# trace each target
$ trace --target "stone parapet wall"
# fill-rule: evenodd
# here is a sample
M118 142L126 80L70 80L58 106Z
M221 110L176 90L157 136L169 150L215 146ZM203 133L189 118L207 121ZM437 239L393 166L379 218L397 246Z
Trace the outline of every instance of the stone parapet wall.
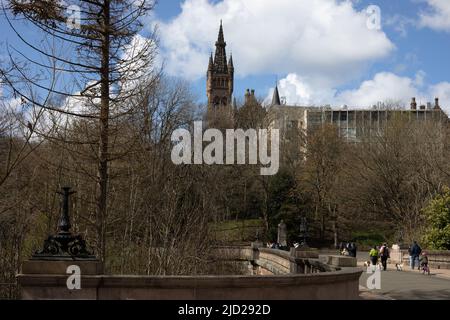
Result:
M430 268L443 269L450 269L450 251L436 251L424 250L427 252L429 263ZM402 262L406 265L410 264L409 263L409 255L407 250L401 250Z
M18 275L22 290L22 299L77 299L100 300L125 299L142 300L280 300L323 299L341 300L350 299L358 299L359 292L358 285L361 270L356 268L343 271L311 274L272 276L194 276L179 277L163 276L83 276L81 280L82 290L69 291L66 286L67 275Z
M198 299L211 300L282 300L325 299L340 300L359 298L359 278L363 270L356 268L348 268L344 270L323 264L317 259L306 257L318 257L313 251L305 252L273 250L254 245L250 247L241 247L217 248L218 253L224 260L249 261L258 269L257 275L214 276L116 276L99 274L102 268L99 262L63 261L28 261L24 263L22 273L18 275L22 299L78 299L99 300L122 299L155 300L194 300ZM67 289L67 280L70 275L65 273L68 265L79 265L81 272L81 290L71 290Z
M319 259L322 263L337 267L356 267L357 265L357 259L353 257L337 255L319 255Z
M287 274L291 273L291 263L290 256L289 252L282 251L278 250L273 250L263 248L259 250L259 254L258 259L254 262L258 265L274 274Z

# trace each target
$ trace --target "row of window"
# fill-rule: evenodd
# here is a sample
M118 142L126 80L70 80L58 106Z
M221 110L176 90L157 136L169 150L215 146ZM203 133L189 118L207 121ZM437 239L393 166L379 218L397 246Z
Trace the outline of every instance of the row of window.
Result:
M366 121L373 122L386 120L390 120L394 115L399 116L399 115L413 119L423 120L430 119L439 119L443 116L439 113L435 112L424 113L426 112L418 112L402 113L386 111L373 111L348 112L344 112L320 113L308 113L308 122L313 123L331 122L331 116L333 123L341 122Z
M219 78L217 79L213 79L212 82L212 86L215 87L219 87L226 88L228 85L228 79L223 78Z
M222 105L224 106L228 105L228 101L227 97L223 97L221 98L217 96L215 98L214 96L213 102L214 106Z

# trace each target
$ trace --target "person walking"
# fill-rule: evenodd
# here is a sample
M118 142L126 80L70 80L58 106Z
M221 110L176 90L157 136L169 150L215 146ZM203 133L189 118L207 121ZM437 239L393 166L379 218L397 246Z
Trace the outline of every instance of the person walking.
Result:
M357 257L357 246L355 242L351 242L351 256L355 258Z
M419 271L420 269L419 258L422 251L421 247L418 245L417 241L413 241L413 245L412 245L410 253L411 259L411 269L414 270L416 263L417 260L417 266Z
M409 261L409 265L411 269L413 269L412 264L412 246L411 244L408 248Z
M370 250L369 255L369 257L371 262L373 266L375 266L377 265L379 253L377 247L375 246Z
M339 249L340 255L343 255L344 250L346 246L344 242L340 242Z
M383 268L384 271L388 270L387 269L387 261L390 257L390 254L389 249L386 243L385 243L381 246L380 251L380 255L381 261Z

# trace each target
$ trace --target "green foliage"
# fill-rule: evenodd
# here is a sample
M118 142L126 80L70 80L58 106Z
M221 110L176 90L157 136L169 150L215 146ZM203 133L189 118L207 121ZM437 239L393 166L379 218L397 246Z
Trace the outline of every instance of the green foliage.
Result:
M442 193L438 195L430 201L428 205L424 208L423 212L425 216L427 224L425 232L422 239L428 248L436 250L450 250L450 188L445 187Z
M379 232L373 231L356 231L352 233L352 239L348 239L355 241L358 245L359 246L364 246L371 247L375 245L379 245L386 241L385 237L381 234Z
M301 195L296 188L295 178L286 171L281 171L280 173L273 177L270 182L269 191L270 196L268 200L269 220L269 240L274 241L277 239L278 225L282 219L286 224L288 241L293 241L298 239L299 235L299 230L301 217L307 215L308 211L305 204L306 198Z
M215 235L217 240L222 241L231 242L254 241L256 238L256 234L262 235L264 229L264 225L263 220L259 219L254 219L252 220L239 220L225 221L220 223L212 224L211 226L212 230Z

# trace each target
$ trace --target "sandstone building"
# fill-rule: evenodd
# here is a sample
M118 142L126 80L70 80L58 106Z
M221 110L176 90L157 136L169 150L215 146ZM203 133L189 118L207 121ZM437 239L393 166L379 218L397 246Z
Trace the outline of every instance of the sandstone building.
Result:
M368 137L379 134L388 123L392 120L400 117L408 119L412 121L436 121L440 123L447 122L450 120L439 104L439 99L436 98L434 104L428 103L425 105L418 106L415 98L412 98L410 109L392 109L382 105L371 108L357 108L353 109L347 108L333 109L330 107L307 107L283 105L280 101L279 93L277 88L275 88L273 98L268 110L268 117L267 121L269 128L274 128L279 129L283 132L293 128L297 128L308 134L326 124L332 124L338 129L339 135L349 142L356 142L360 141L362 137Z
M271 103L265 107L257 100L254 90L246 89L244 105L239 108L233 95L234 89L234 71L233 56L227 59L226 48L223 26L221 21L219 31L218 38L215 44L215 54L210 56L207 73L206 88L208 104L206 117L210 126L220 128L255 128L266 127L270 129L280 129L283 138L283 133L295 128L307 134L326 124L332 124L337 128L340 136L351 142L357 142L364 136L370 136L379 133L387 123L399 115L415 121L443 121L448 122L449 118L441 108L437 97L434 104L430 103L418 106L416 99L412 98L410 109L392 109L382 105L371 108L357 108L353 109L347 108L334 109L330 107L320 107L290 106L282 103L277 85L274 91Z

